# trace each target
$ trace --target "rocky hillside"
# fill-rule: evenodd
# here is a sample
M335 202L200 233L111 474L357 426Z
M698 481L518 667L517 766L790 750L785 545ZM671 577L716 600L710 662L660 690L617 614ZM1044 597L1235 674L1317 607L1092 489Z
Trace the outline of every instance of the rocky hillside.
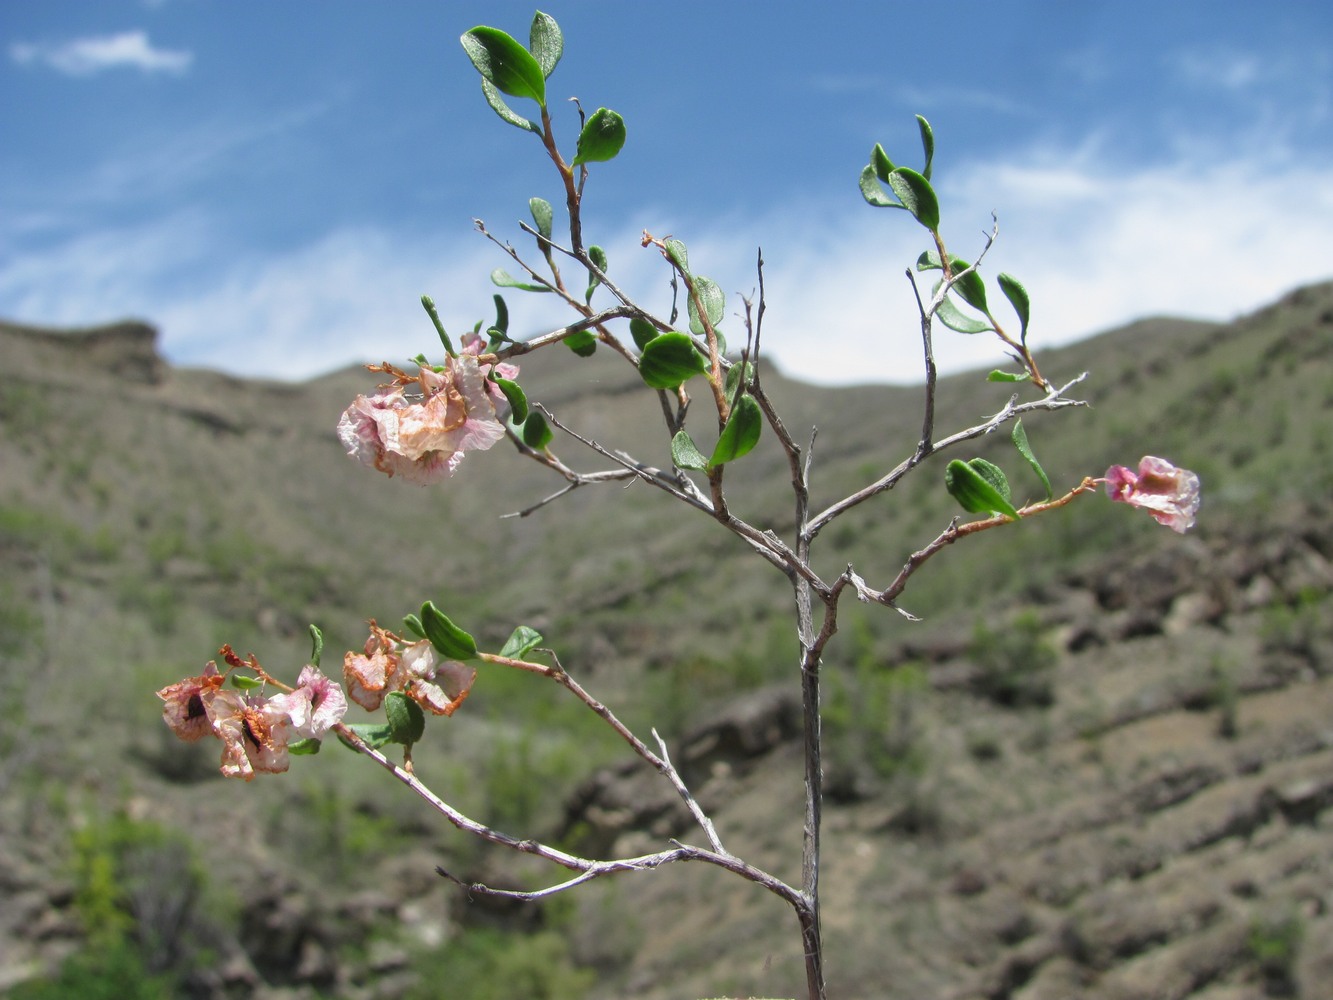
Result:
M288 776L247 786L218 777L215 752L167 740L151 691L196 669L224 640L293 675L307 655L305 624L319 622L334 653L358 643L366 616L392 622L429 596L491 642L521 622L541 627L571 670L642 732L660 728L733 851L795 879L801 827L799 741L783 580L756 579L745 556L641 490L584 490L527 518L499 519L559 486L505 449L469 458L463 480L441 492L388 484L348 463L330 434L339 410L370 380L350 371L294 386L171 368L156 354L151 327L130 323L82 332L0 326L0 673L10 694L0 707L0 985L17 996L169 996L287 998L428 996L446 973L458 996L798 997L803 977L791 915L774 899L709 867L683 867L598 883L553 904L503 907L457 892L432 873L437 863L467 877L543 886L553 874L477 848L337 749L301 761ZM825 917L833 997L853 998L1333 997L1333 752L1333 505L1333 286L1317 286L1227 326L1151 320L1042 357L1046 372L1090 372L1091 409L1030 422L1029 437L1058 484L1155 450L1202 473L1206 506L1197 532L1178 539L1133 512L1089 504L940 556L906 598L923 623L849 607L828 671ZM419 750L418 770L474 816L601 855L657 849L670 837L695 838L668 789L631 767L592 719L534 686L495 676ZM811 389L773 376L770 387L796 428L820 422L816 486L831 498L898 457L919 424L920 391L894 388ZM828 560L883 574L954 513L929 469L880 506L830 528ZM615 366L565 357L523 376L529 391L594 436L630 427L628 446L648 458L661 444L633 429L653 420ZM781 456L761 447L734 486L752 516L782 531ZM941 383L940 426L972 422L1007 391L968 377ZM1012 469L1013 451L995 441L979 451ZM589 468L578 449L560 443L562 457Z

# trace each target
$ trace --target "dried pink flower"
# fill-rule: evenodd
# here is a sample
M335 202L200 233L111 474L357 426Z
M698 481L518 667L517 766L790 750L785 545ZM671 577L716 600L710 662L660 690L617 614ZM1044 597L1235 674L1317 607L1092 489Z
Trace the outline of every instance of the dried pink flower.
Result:
M392 635L380 628L372 620L370 636L364 647L364 655L352 651L346 652L344 660L344 679L349 697L358 704L370 711L378 710L385 694L402 686L402 679L397 676L400 670L400 661Z
M200 675L182 680L158 691L156 695L165 701L163 712L164 721L182 741L193 742L212 733L212 725L207 713L207 703L223 683L223 676L219 672L215 662L209 661Z
M289 766L288 744L293 735L291 718L285 708L271 699L251 695L245 696L231 690L219 690L206 704L214 733L223 741L221 771L226 776L252 780L256 772L273 773L285 772Z
M404 691L424 708L438 715L451 716L467 697L476 676L476 669L458 661L444 659L427 639L405 646L402 652L402 663L405 669Z
M408 397L404 384L370 397L358 396L343 414L338 423L338 436L350 455L381 472L425 485L451 476L468 450L487 450L504 436L504 427L497 416L497 402L504 403L503 393L485 378L492 366L479 364L480 338L466 340L463 352L448 359L440 372L423 367L414 381L420 386L420 396ZM500 365L505 375L518 373L513 365Z
M1194 525L1200 502L1200 484L1198 476L1189 470L1177 468L1165 459L1146 455L1141 461L1137 473L1123 466L1114 466L1108 469L1104 479L1107 492L1112 500L1124 502L1145 509L1160 523L1179 533L1183 533Z
M270 699L270 705L287 712L295 735L301 738L320 738L334 725L340 722L347 709L347 699L341 687L312 665L307 665L301 670L296 688L290 692L277 695Z

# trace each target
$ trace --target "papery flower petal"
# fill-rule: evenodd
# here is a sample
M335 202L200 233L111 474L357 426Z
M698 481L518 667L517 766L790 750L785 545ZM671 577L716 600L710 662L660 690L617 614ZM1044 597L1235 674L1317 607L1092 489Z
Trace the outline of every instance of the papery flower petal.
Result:
M165 722L180 739L187 742L193 742L212 733L212 723L208 716L206 705L223 683L223 678L213 661L206 663L203 674L183 680L159 690L156 695L164 700L163 717Z
M285 709L270 700L255 696L243 696L233 691L221 690L208 703L208 712L215 733L223 742L221 772L226 776L252 780L256 773L284 773L289 767L288 744L292 736L291 720Z
M294 735L300 738L320 738L334 725L342 719L347 707L347 700L342 688L312 665L306 665L298 678L298 685L290 692L277 695L270 699L270 705L288 714Z
M1160 523L1179 533L1183 533L1194 525L1201 501L1199 477L1190 470L1178 468L1166 460L1155 456L1146 456L1141 459L1137 473L1124 466L1114 466L1108 469L1104 478L1108 495L1113 500L1127 503L1146 510Z
M386 474L425 484L449 477L457 467L466 451L488 449L506 434L496 414L496 403L490 393L497 388L485 378L490 366L480 366L472 352L449 358L441 371L423 367L418 377L423 395L412 401L401 387L369 397L358 396L339 419L338 436L350 456Z
M450 716L468 696L476 676L476 669L459 661L443 659L430 642L424 640L405 647L402 654L403 662L408 678L404 691L423 707L438 715Z
M364 646L364 655L350 650L344 657L344 680L349 698L368 710L374 711L379 708L385 694L401 687L406 678L400 667L401 661L390 635L371 620L370 634Z

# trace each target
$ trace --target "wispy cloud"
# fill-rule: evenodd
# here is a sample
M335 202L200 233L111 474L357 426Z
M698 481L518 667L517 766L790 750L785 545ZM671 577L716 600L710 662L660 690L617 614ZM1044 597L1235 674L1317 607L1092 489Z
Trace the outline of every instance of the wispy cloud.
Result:
M166 49L154 47L145 31L135 30L103 36L81 38L59 43L14 42L9 49L11 59L21 65L45 65L69 76L88 77L111 69L134 68L146 73L182 74L193 64L194 55L192 51Z
M1324 246L1333 224L1333 167L1320 164L1185 161L1135 170L1113 169L1098 153L1062 150L964 169L939 179L949 249L971 259L981 249L995 209L1001 236L986 261L986 274L1008 271L1025 283L1033 296L1033 346L1059 345L1155 313L1225 320L1263 305L1299 284L1333 277ZM84 324L135 313L161 325L165 352L174 362L296 379L357 361L400 360L433 347L434 337L417 301L423 292L435 296L451 333L491 316L490 270L505 263L475 233L413 234L377 227L335 230L288 252L238 258L219 219L195 213L48 248L0 272L0 311L21 320ZM686 219L634 218L602 235L616 282L661 314L669 309L667 278L654 252L638 247L641 228L677 233L689 244L691 263L731 293L724 329L737 342L743 335L737 295L754 292L756 246L763 245L766 264L765 352L787 372L818 384L919 380L922 364L916 304L904 271L927 244L926 235L906 214L850 204L837 207L813 202L764 215L699 222ZM992 338L939 331L935 347L944 371L1003 365L1005 359ZM560 325L569 318L550 297L510 293L511 329L521 335Z

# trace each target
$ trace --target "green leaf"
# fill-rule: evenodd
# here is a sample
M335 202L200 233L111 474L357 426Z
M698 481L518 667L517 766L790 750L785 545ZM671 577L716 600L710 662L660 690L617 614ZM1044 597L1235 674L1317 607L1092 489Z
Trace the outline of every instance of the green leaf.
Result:
M427 637L421 620L416 614L409 614L404 617L403 622L405 629L420 639L424 639Z
M509 287L532 292L548 292L552 289L546 285L526 282L515 278L502 268L497 268L491 274L492 283L500 287Z
M946 468L945 479L946 489L960 504L967 511L974 513L985 513L998 512L1017 520L1018 514L1010 502L983 473L982 469L1000 471L989 462L978 468L975 463L984 461L978 459L971 463L960 460L952 460Z
M668 255L683 273L689 274L687 249L683 241L673 238L669 238L664 241L663 245Z
M873 170L874 175L879 181L887 183L889 174L894 170L895 166L887 155L881 144L876 143L872 150L870 166Z
M475 640L471 635L456 625L431 602L427 601L422 606L420 617L426 637L440 654L448 659L465 660L475 658L477 651Z
M390 738L391 742L409 745L419 742L424 733L425 720L423 711L416 701L400 691L393 691L385 696L383 705L387 722L392 734Z
M554 434L544 416L536 411L531 411L522 423L519 432L524 444L530 448L539 451L545 450L554 438Z
M511 634L499 652L500 656L516 659L521 659L542 642L543 638L539 632L527 626L518 626Z
M1016 373L1012 373L999 370L992 370L987 377L987 381L992 382L1006 382L1010 383L1026 381L1030 379L1030 374L1026 372Z
M966 303L983 312L988 312L986 293L984 282L981 276L976 270L972 270L956 280L952 287L952 291L958 294ZM951 257L951 274L958 275L969 267L970 263L959 258Z
M680 430L673 436L671 447L673 464L678 468L699 471L705 470L708 465L708 459L703 456L686 430Z
M503 93L512 96L534 99L540 106L545 106L545 72L535 57L510 35L493 27L477 26L462 35L460 41L467 55L484 80Z
M940 214L938 200L929 182L922 174L905 167L896 167L890 174L887 182L904 207L925 227L932 232L939 230Z
M1034 471L1042 483L1046 493L1046 498L1050 499L1053 495L1052 486L1048 476L1036 458L1030 446L1020 418L1015 424L1012 431L1011 438L1015 446Z
M1025 287L1013 277L1006 273L1000 273L996 277L1002 291L1014 309L1020 320L1021 326L1021 332L1020 341L1025 342L1029 322L1030 308L1030 302L1028 293Z
M739 364L733 364L727 371L725 386L725 394L728 399L735 397L738 384L743 376L747 387L753 383L755 372L754 365L747 361Z
M936 313L941 322L951 329L964 334L973 334L988 331L994 329L988 321L971 317L960 311L950 298L945 297Z
M753 449L759 440L763 423L762 411L757 401L749 394L741 396L733 407L709 462L709 467L714 468L742 457Z
M876 176L876 171L874 165L868 165L862 169L858 183L864 200L869 204L875 207L888 207L901 209L905 207L888 196L881 186Z
M492 376L492 380L501 390L509 403L511 410L511 418L517 424L523 423L527 417L529 410L525 392L517 382L498 376Z
M988 311L984 282L976 270L972 270L956 281L952 288L965 302L984 312ZM917 271L936 270L943 270L938 252L931 250L923 252L916 261ZM970 262L953 255L949 256L950 274L956 276L967 270L971 266Z
M447 353L451 356L456 356L451 340L445 330L440 319L434 302L431 296L424 294L421 298L422 304L433 324Z
M491 330L497 331L502 335L507 335L509 320L509 316L506 302L500 294L496 293L493 298L496 309L496 321Z
M710 325L716 330L722 319L725 310L726 296L717 283L706 277L698 276L692 278L695 293L702 304ZM695 302L695 295L691 295L688 300L688 308L691 332L701 336L707 332L698 312Z
M672 389L707 370L707 362L696 348L694 342L687 334L673 331L661 334L649 342L643 349L639 363L639 372L645 383L654 389Z
M529 207L537 232L548 241L552 238L553 210L549 202L539 197L529 198Z
M530 29L529 49L541 68L544 77L549 78L563 54L563 38L562 33L554 18L540 11L536 11Z
M594 265L603 273L608 272L608 261L604 249L596 245L588 246L588 255ZM591 298L597 286L601 283L600 278L590 271L589 276L589 282L585 294L585 303L590 304Z
M597 336L590 331L584 330L570 334L563 339L564 344L579 357L588 357L595 353L597 346Z
M316 625L312 623L308 630L312 640L312 649L310 661L311 666L319 667L324 643L323 640L322 632Z
M530 131L540 136L541 128L534 122L514 112L506 103L498 90L488 80L482 79L481 84L483 93L490 107L506 122L516 127Z
M918 124L924 155L924 164L922 175L928 181L931 175L934 152L935 148L933 130L927 120L920 115L915 115Z
M321 740L314 738L305 738L290 742L287 747L288 751L291 755L313 755L318 753L321 748Z
M392 742L393 730L390 725L378 723L371 724L365 723L345 724L347 729L353 732L372 748L379 749ZM339 733L339 740L350 749L355 749L355 746Z
M623 118L617 113L603 107L597 109L586 121L577 140L576 154L571 165L576 166L587 163L608 161L614 158L622 149L626 139L626 129Z
M986 480L1006 502L1011 502L1011 492L1006 476L1000 467L982 458L975 458L968 462L969 466Z
M246 691L254 690L262 687L265 682L254 676L232 673L230 677L231 686L239 690Z
M642 317L636 316L631 318L629 326L631 335L637 348L642 351L650 341L657 337L661 332L650 322Z

